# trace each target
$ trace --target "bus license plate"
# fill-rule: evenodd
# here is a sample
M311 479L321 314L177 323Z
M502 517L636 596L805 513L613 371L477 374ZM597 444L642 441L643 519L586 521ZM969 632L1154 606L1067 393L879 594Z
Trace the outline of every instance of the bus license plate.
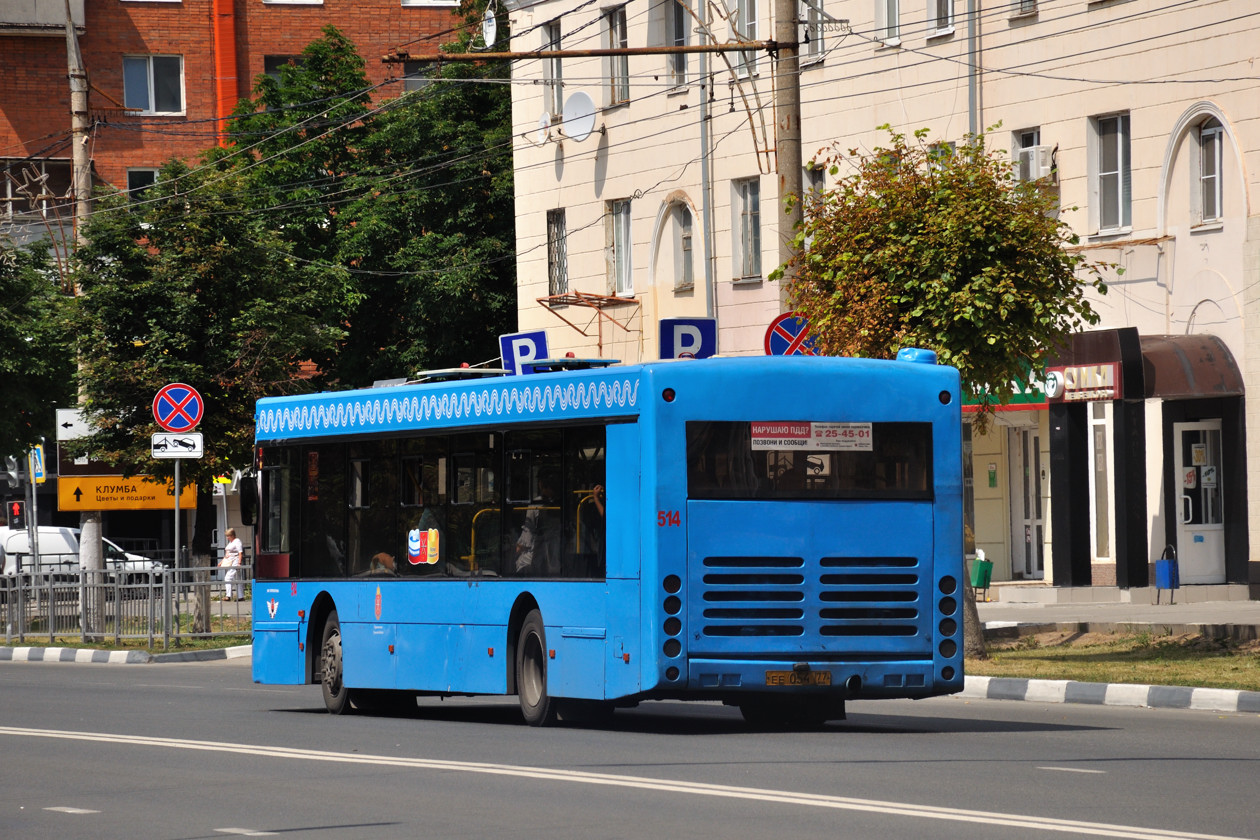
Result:
M831 686L831 671L824 670L799 673L795 671L765 671L765 684L769 686Z

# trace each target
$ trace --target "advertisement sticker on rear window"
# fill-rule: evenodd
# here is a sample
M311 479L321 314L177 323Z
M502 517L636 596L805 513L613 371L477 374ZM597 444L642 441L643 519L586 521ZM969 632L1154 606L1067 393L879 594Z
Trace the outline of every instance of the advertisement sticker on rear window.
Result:
M808 450L869 451L873 450L872 423L809 422L796 421L751 422L751 449L756 450L780 450L785 449Z

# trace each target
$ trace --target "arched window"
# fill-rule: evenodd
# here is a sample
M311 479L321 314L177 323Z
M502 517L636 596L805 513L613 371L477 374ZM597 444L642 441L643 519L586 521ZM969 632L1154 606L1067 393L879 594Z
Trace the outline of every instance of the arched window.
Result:
M1224 129L1220 121L1213 117L1209 117L1199 125L1198 134L1199 164L1197 168L1198 222L1203 223L1211 223L1219 221L1223 217L1222 200L1222 172L1224 137Z
M693 289L694 285L693 216L690 208L685 203L677 203L671 210L674 252L674 289L679 290Z

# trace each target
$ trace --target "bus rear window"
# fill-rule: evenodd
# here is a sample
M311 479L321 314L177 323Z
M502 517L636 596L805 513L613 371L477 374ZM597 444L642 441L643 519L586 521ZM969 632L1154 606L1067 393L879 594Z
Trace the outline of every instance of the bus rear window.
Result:
M875 422L761 421L757 422L689 421L687 427L688 498L717 500L842 499L932 500L932 426L925 422Z

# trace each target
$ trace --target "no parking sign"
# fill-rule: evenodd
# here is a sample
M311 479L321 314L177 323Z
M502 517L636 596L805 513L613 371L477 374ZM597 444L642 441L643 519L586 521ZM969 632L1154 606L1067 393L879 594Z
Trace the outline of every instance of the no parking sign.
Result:
M198 391L191 386L181 383L173 383L165 386L158 392L153 401L153 414L159 426L169 432L179 433L190 431L200 423L204 413L204 403Z
M772 321L765 335L765 355L817 355L815 342L808 334L808 319L795 312L790 312L779 316Z

